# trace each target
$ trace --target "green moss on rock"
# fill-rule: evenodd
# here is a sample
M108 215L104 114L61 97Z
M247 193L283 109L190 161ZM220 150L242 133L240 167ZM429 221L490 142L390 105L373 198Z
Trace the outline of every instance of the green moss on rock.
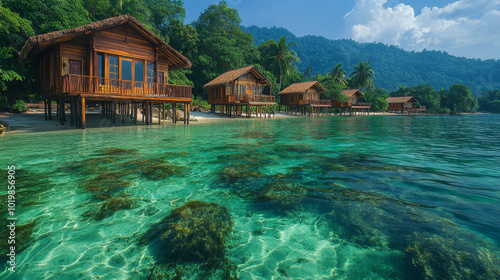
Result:
M98 220L102 220L113 215L117 212L121 210L128 210L137 208L139 205L139 201L137 198L133 198L126 196L119 197L114 197L107 200L102 203L101 207L97 210L91 209L84 213L82 216L89 219Z
M167 261L204 262L212 262L222 261L225 256L225 240L231 231L233 226L231 217L226 207L213 203L208 203L197 201L190 201L182 206L173 210L171 214L156 224L142 236L141 243L150 242L157 238L160 238L161 247L158 253Z

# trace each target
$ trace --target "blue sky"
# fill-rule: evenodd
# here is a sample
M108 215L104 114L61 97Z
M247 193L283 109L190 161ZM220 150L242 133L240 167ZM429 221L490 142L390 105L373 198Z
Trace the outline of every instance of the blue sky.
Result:
M350 38L360 42L380 42L410 50L420 51L424 48L430 50L442 50L454 55L475 58L490 59L488 58L500 59L500 0L358 0L347 1L335 0L328 1L310 0L290 0L286 1L268 0L227 0L229 6L238 10L243 24L247 26L253 25L270 27L274 26L286 28L298 36L311 35L320 35L330 39ZM187 18L185 23L192 23L209 5L220 2L215 0L184 0Z

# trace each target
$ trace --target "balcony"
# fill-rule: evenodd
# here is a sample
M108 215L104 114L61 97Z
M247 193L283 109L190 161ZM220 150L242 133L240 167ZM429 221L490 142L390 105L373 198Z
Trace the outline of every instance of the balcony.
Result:
M313 99L309 100L299 100L299 104L303 105L320 106L330 106L332 105L332 101L330 100L316 99Z
M63 77L63 93L68 94L90 94L101 95L112 97L153 97L164 98L187 99L192 99L192 87L190 86L164 84L162 83L152 83L120 80L69 74Z
M221 98L211 98L210 101L214 103L221 103L230 104L237 103L241 104L258 103L274 103L275 101L275 96L267 95L245 95L235 94L231 94L229 95L225 95Z

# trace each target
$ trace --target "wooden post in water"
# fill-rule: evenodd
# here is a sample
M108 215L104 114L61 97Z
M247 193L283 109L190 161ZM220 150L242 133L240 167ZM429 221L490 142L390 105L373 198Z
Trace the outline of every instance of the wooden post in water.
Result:
M84 129L85 129L86 125L85 107L85 99L83 96L81 99L81 128Z
M48 99L48 117L49 121L52 121L52 108L51 103L52 101L49 97Z
M48 112L47 107L47 99L44 99L44 111L45 121L49 120L48 119L48 115L47 112L48 114L47 110Z

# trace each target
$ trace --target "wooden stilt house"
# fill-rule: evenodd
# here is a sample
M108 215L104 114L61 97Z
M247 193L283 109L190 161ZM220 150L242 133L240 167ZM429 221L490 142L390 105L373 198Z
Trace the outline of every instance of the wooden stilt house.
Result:
M414 97L410 96L406 96L402 97L390 97L385 99L388 103L388 111L397 112L403 114L422 114L427 113L426 107L422 106L418 107L417 104L419 103Z
M127 116L137 121L139 108L143 113L143 119L146 124L152 124L152 107L159 106L165 116L165 103L173 104L174 114L178 104L184 107L185 113L184 123L189 123L189 105L192 100L192 87L168 84L169 71L191 67L191 62L130 15L124 15L99 21L75 28L34 36L28 39L20 54L20 62L33 61L38 65L38 74L36 78L45 101L46 119L52 119L51 101L57 101L59 118L62 124L66 121L65 104L71 103L71 124L85 129L86 121L86 102L100 104L103 115L116 122L118 111L123 122ZM157 114L160 120L161 110Z
M297 112L303 115L314 113L330 113L332 103L331 100L324 100L320 99L320 94L326 91L325 90L318 81L307 81L309 82L295 83L289 86L280 92L280 105L285 106L285 113L292 113Z
M265 86L271 87L271 83L264 75L259 72L255 66L251 65L246 67L226 72L216 78L202 87L208 91L208 103L211 104L211 110L213 114L219 108L219 115L226 114L232 117L241 116L244 111L247 118L254 114L261 117L264 112L264 117L268 116L271 112L271 106L275 104L275 96L269 95L264 95L263 92Z
M362 92L358 89L349 89L341 91L348 99L347 103L333 100L332 107L340 109L340 113L359 114L369 114L371 106L370 103L364 102L360 102L364 100L364 96Z

